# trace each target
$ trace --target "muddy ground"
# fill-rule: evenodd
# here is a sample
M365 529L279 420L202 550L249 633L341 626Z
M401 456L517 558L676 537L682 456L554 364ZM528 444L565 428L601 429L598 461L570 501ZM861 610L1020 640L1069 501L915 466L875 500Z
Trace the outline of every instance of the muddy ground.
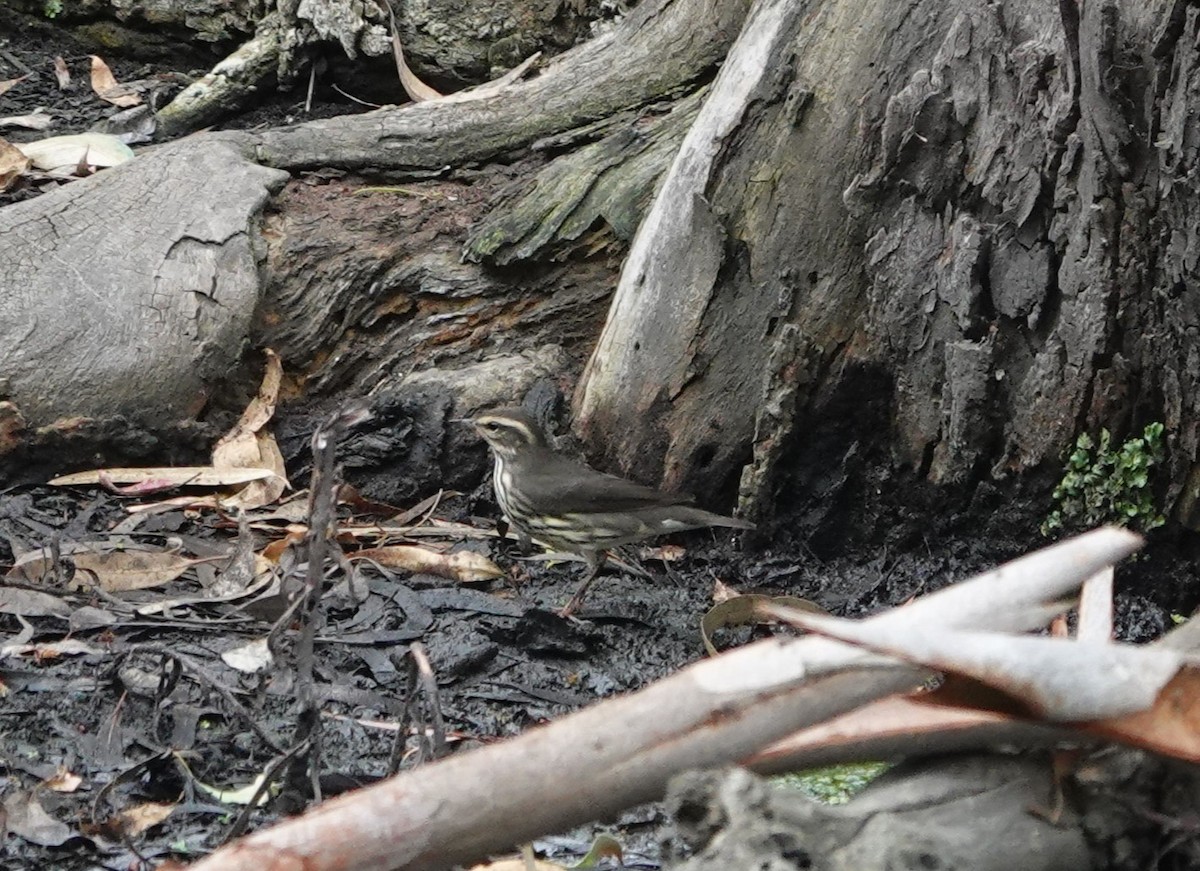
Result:
M238 560L280 538L301 515L261 516L239 551L237 523L218 511L167 510L132 520L129 498L97 488L24 484L0 490L0 573L36 548L55 547L61 556L44 578L0 586L0 788L8 830L0 869L133 869L171 858L187 861L219 845L235 825L258 826L304 806L310 796L288 788L240 822L241 805L220 801L204 787L244 788L295 742L296 710L295 624L284 622L275 641L278 659L255 675L232 667L221 656L266 636L281 613L279 601L214 600L210 586L235 572ZM408 682L406 651L418 641L428 648L451 751L502 738L609 695L636 689L704 655L698 625L718 580L741 591L803 596L838 615L861 615L900 603L1042 544L1036 525L1048 509L1047 482L1027 483L1028 493L1013 495L984 485L950 506L901 477L866 477L842 491L840 508L822 511L813 492L793 493L794 509L751 551L723 532L682 536L678 560L642 555L648 578L612 571L596 585L577 623L553 615L574 589L580 567L526 560L509 544L489 536L496 511L485 478L473 492L443 500L430 517L478 531L442 536L445 546L488 554L506 571L505 578L469 584L357 562L350 577L337 565L321 608L314 672L322 713L321 791L328 796L381 778L387 771ZM86 89L86 55L94 50L47 29L15 29L0 16L0 81L31 73L29 85L0 96L0 117L47 106L60 117L54 133L80 131L114 110ZM1162 531L1139 562L1118 575L1121 637L1143 641L1164 631L1172 614L1191 613L1199 590L1188 537ZM121 594L98 591L71 558L71 544L118 539L129 549L177 550L199 559L195 568L165 585ZM670 834L661 810L651 805L604 826L626 845L626 867L658 868L659 841ZM289 94L237 120L238 125L280 123L301 117L303 94ZM592 829L538 844L568 862L585 852ZM107 58L119 80L172 73L169 66ZM57 54L76 72L76 89L60 92L49 69ZM367 497L374 489L370 464L358 461L349 480ZM323 92L314 113L335 114L356 108ZM830 550L819 534L833 523L856 529ZM301 437L288 457L289 471L310 468ZM343 519L378 522L361 503L341 509ZM302 409L283 409L282 424L301 419ZM722 639L733 644L751 634L743 629ZM479 452L470 461L486 469Z

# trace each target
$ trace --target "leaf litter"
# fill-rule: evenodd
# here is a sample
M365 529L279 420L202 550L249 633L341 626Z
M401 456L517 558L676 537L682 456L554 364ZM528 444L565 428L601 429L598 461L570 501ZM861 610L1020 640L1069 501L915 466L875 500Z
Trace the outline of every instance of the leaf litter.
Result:
M312 800L307 787L287 779L288 759L308 753L313 739L297 731L297 705L307 696L320 712L323 771L339 777L322 794L371 782L387 771L395 737L420 745L435 719L476 741L508 735L599 696L634 688L702 654L704 640L695 627L702 590L605 577L607 615L590 626L564 624L538 606L559 595L527 580L558 572L569 589L573 574L513 560L507 573L487 556L498 535L471 514L471 496L438 493L408 508L371 501L345 487L322 522L315 521L315 491L288 494L286 471L271 431L280 380L277 360L269 354L262 389L216 448L209 467L96 470L56 479L58 488L97 486L104 528L76 539L25 543L29 530L0 519L0 532L15 555L0 593L0 626L16 627L0 660L0 679L9 690L0 711L23 710L28 734L56 735L54 722L72 723L70 744L50 740L42 752L55 761L84 759L89 776L54 808L17 801L8 812L10 829L29 850L78 838L111 863L129 854L117 831L131 838L136 825L113 821L144 806L151 821L140 833L162 830L154 855L211 850L231 829L214 823L229 802L238 809L236 827L266 822L286 807ZM706 633L779 615L780 597L728 589ZM428 650L426 687L436 687L436 705L405 714L415 690L403 688L408 652L419 643ZM1161 728L1119 717L1095 727L1151 747L1168 747ZM318 577L326 578L310 614L305 603L314 540L333 544L320 559ZM175 499L147 504L133 501L168 481L185 492ZM1194 729L1190 711L1176 706L1170 711L1175 729ZM960 639L949 635L935 651L943 660ZM659 553L684 564L698 556L670 550ZM397 756L405 765L422 755L409 745ZM15 759L11 739L0 735L0 753ZM309 625L312 651L306 673L303 639ZM868 642L902 652L890 636ZM488 592L460 587L464 583L489 583ZM391 732L369 724L397 723Z

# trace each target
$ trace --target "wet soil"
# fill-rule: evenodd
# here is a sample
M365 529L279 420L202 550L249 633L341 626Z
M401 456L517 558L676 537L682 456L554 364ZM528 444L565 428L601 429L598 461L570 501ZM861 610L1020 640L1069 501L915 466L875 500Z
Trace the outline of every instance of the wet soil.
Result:
M269 633L280 613L278 603L212 599L211 584L235 570L237 523L218 512L167 511L131 521L130 499L97 489L24 484L0 491L0 572L35 548L55 547L67 554L56 577L0 588L0 830L9 829L0 869L146 868L168 857L186 861L219 845L237 822L243 806L218 801L203 785L229 790L252 784L270 762L292 747L297 730L297 624L281 624L275 663L260 673L241 672L221 657ZM596 584L577 623L553 614L572 594L581 567L524 559L510 542L448 535L447 546L489 553L506 572L504 579L468 585L359 562L350 576L334 565L320 609L314 671L322 715L321 790L326 796L385 777L408 692L408 649L418 641L428 649L452 752L511 735L606 696L637 689L704 655L698 625L717 580L743 591L803 596L838 615L864 615L928 593L1043 543L1034 530L1046 507L1046 482L1014 494L978 487L954 506L915 482L882 475L850 482L835 505L822 506L823 493L803 490L755 550L742 551L728 534L701 532L678 539L687 549L678 561L642 560L649 578L612 570ZM0 96L1 116L47 107L57 116L56 134L84 129L114 109L91 95L80 67L75 91L58 92L49 64L59 54L74 70L93 49L48 30L10 31L0 44L0 81L30 72L33 86ZM1142 559L1118 575L1121 637L1140 641L1162 633L1174 613L1190 613L1200 588L1186 535L1160 534ZM119 539L131 548L176 549L209 561L163 586L125 593L101 593L72 565L67 544ZM627 845L626 867L657 867L665 816L650 805L603 826ZM495 513L486 479L477 477L477 490L440 503L435 517L488 531ZM251 828L303 808L312 796L288 786L247 817ZM290 93L237 122L246 125L293 120L305 97ZM538 844L568 861L587 850L590 829ZM249 543L256 552L283 535L289 521L281 517L255 524ZM174 805L169 816L145 829L120 815L155 803ZM178 71L107 58L119 80ZM350 462L352 482L368 497L373 493L370 462ZM287 459L301 486L310 459L298 450ZM826 532L836 526L856 531L829 548ZM314 113L353 111L353 104L322 102ZM758 629L726 633L721 643L740 643ZM417 764L418 734L412 735L404 765ZM22 607L12 605L16 594L50 594ZM465 462L482 473L486 466L479 452Z

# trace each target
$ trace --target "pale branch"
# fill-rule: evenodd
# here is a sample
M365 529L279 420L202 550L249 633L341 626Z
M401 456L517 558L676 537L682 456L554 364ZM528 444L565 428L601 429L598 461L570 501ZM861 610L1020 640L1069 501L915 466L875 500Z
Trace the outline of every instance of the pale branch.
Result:
M603 702L518 737L429 765L321 806L302 816L241 840L193 866L200 871L257 871L285 858L312 871L350 867L366 871L439 868L473 860L531 838L599 818L662 795L670 778L685 769L735 763L789 734L898 691L918 686L930 672L819 637L764 641L695 664L639 692ZM863 624L930 632L953 626L1014 631L1031 629L1046 616L1045 606L1074 591L1091 575L1138 549L1140 538L1122 530L1103 529L1043 550L901 608L867 620Z

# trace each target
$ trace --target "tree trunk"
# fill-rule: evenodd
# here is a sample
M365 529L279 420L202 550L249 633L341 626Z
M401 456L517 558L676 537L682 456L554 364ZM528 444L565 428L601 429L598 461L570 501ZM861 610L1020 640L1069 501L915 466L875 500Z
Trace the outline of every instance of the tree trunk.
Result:
M1193 497L1184 485L1196 456L1194 330L1189 330L1194 265L1189 169L1194 150L1183 125L1190 103L1195 11L1179 3L1101 3L1048 5L1016 0L965 3L759 3L751 14L632 248L607 324L578 392L579 425L611 465L703 491L728 490L753 449L742 492L756 514L766 511L797 470L841 467L847 454L882 446L894 462L934 485L968 485L1053 463L1077 432L1106 426L1121 434L1145 419L1165 419L1172 451L1171 501L1182 492L1181 515L1191 520Z

